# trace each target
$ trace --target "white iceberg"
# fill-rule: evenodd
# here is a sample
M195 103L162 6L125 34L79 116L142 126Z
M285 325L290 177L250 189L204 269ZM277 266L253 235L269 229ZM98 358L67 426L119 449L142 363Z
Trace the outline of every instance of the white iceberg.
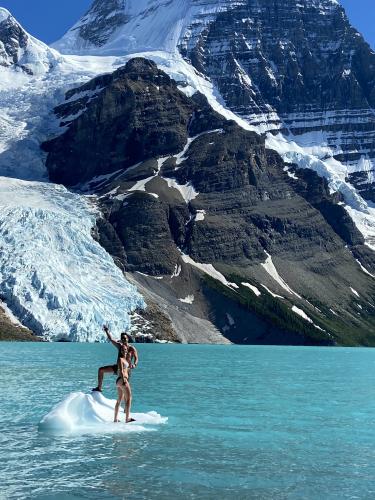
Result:
M95 392L88 394L81 392L73 392L67 396L64 400L59 403L46 415L42 419L39 424L39 430L43 432L58 433L77 433L81 434L92 433L135 432L150 431L155 430L153 426L165 424L169 418L160 416L157 412L153 411L145 413L131 413L132 418L136 421L126 425L123 412L120 416L121 423L113 423L114 415L114 408L116 401L105 398L101 393Z

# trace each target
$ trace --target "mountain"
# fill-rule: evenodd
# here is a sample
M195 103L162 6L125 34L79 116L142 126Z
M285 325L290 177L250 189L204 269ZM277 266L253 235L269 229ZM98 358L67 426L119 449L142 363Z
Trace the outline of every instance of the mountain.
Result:
M0 66L17 70L32 75L45 73L53 67L61 57L57 52L35 38L28 34L6 9L0 7Z
M131 1L95 0L87 13L51 50L57 61L41 75L26 72L13 63L10 71L27 75L27 83L14 84L3 77L1 124L0 174L6 175L0 195L0 229L6 242L0 261L0 297L23 324L50 339L101 340L100 324L108 319L114 329L131 326L133 333L146 332L146 338L191 342L219 342L324 345L374 345L375 208L372 203L373 137L373 52L348 21L342 8L335 0L251 0Z
M96 2L79 23L54 45L64 53L117 54L134 54L146 51L149 58L155 57L159 51L166 51L170 60L180 55L214 84L216 94L226 106L261 133L271 131L281 139L277 143L272 137L269 146L279 151L286 160L315 169L329 178L331 186L342 191L348 204L353 206L352 197L356 198L355 206L367 205L358 197L374 202L375 115L374 110L375 54L363 38L351 25L343 9L336 0L231 0L199 0L158 2L145 0L138 2ZM350 212L365 234L367 242L375 247L375 229L373 204L364 208L372 216L363 222L363 216ZM322 160L326 165L317 163L308 156ZM111 21L110 8L116 22L106 22L107 17ZM304 160L295 152L305 154Z
M312 171L296 169L285 164L278 154L265 148L265 139L214 112L200 92L189 97L180 91L177 84L152 62L142 58L133 58L123 67L111 74L98 77L87 84L67 93L67 102L54 109L66 131L42 146L48 154L46 163L51 179L96 194L104 217L98 221L98 239L126 272L133 274L133 280L150 289L157 302L168 301L170 310L180 301L179 308L212 322L232 341L244 343L284 343L329 344L353 341L352 331L364 342L374 327L373 279L361 269L353 254L364 262L369 255L362 236L342 206L340 196L330 194L327 183Z

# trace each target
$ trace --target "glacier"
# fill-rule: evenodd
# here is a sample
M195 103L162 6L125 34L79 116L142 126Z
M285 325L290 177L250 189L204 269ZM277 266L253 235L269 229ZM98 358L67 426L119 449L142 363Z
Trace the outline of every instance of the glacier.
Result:
M128 283L110 255L93 239L91 231L95 223L95 213L88 200L68 191L63 187L49 183L25 181L1 177L0 182L0 234L1 248L0 271L0 292L2 299L22 323L37 333L51 340L94 341L104 337L100 326L107 322L114 332L130 328L129 312L144 306L143 299L134 286Z

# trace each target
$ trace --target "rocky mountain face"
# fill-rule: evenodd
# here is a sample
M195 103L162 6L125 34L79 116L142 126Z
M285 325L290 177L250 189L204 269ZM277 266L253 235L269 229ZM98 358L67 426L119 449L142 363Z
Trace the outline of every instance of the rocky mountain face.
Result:
M206 102L202 111L195 99L201 100L202 96L197 96L192 99L187 98L177 87L166 74L157 70L153 63L145 63L144 60L135 59L113 74L101 76L78 89L70 91L67 95L68 102L55 109L56 113L62 120L62 125L68 125L68 131L44 146L50 153L46 161L51 181L72 185L89 180L95 176L109 174L129 167L146 158L181 151L186 143L189 133L197 134L212 124L221 125L225 120L211 110ZM65 150L67 142L70 142L69 151ZM146 81L150 82L149 88L144 86ZM61 160L64 156L65 165L61 165Z
M195 67L214 81L229 107L256 124L264 122L268 129L283 129L284 133L296 136L296 141L308 146L319 145L323 148L322 155L327 154L327 147L331 149L335 158L347 164L349 179L367 199L375 201L374 180L375 138L375 54L361 36L350 24L343 10L337 2L330 0L311 0L300 2L293 0L248 0L216 16L197 37L187 31L179 45L184 56L190 60ZM366 165L357 165L362 156L368 160Z
M142 292L147 302L157 305L181 340L189 340L189 322L206 322L230 340L243 343L270 343L331 344L374 343L374 282L369 274L375 271L374 255L364 244L363 238L341 204L340 195L331 195L326 181L311 171L298 169L284 163L276 152L266 149L264 139L215 113L201 94L188 97L179 90L177 84L148 60L137 57L112 74L103 76L67 93L65 102L54 110L64 127L61 135L44 144L51 179L95 195L103 215L98 221L96 237Z
M103 46L109 39L112 33L128 21L128 17L124 12L125 4L125 0L108 0L104 2L101 0L95 0L87 13L78 24L73 27L71 31L82 41L82 46L88 45Z
M9 314L0 304L0 341L16 341L27 342L25 341L37 342L42 340L41 337L36 336L28 329L17 323L9 318Z

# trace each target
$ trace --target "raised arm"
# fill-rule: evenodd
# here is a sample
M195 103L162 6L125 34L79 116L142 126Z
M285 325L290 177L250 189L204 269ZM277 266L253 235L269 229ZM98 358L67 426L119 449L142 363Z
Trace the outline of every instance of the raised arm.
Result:
M106 334L109 341L118 349L120 348L121 344L121 343L113 338L111 334L107 325L103 325L103 329Z

